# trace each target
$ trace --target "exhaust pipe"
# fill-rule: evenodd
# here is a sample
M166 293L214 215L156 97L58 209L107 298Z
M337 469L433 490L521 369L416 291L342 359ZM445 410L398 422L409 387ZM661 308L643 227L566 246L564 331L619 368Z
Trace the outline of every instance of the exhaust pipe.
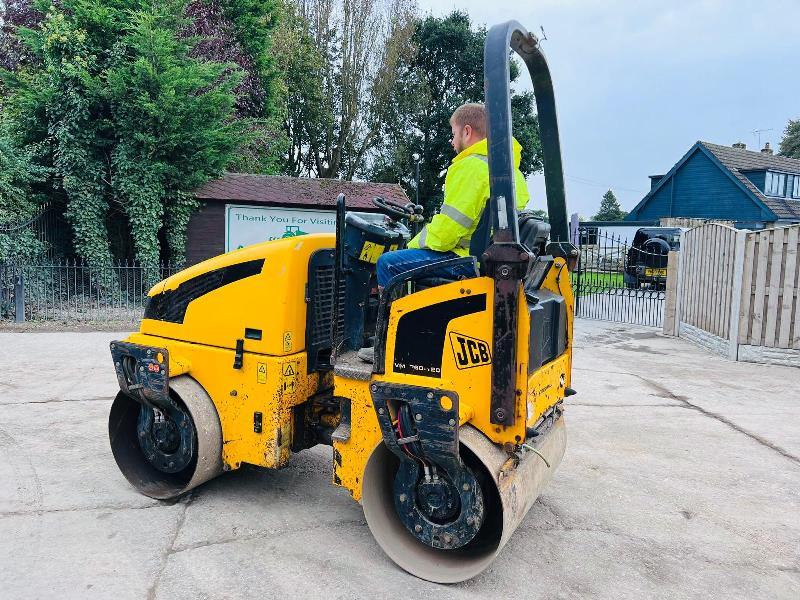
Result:
M508 455L471 425L459 428L460 453L463 461L474 472L483 492L486 512L483 525L474 539L466 545L455 550L439 550L423 544L408 531L397 516L394 499L394 478L399 460L382 443L375 448L365 468L363 479L362 503L366 519L372 533L379 545L394 562L414 576L436 583L456 583L472 578L487 568L505 545L552 476L563 456L566 445L565 421L563 415L536 445L537 452L528 452L515 468L507 468Z
M169 472L157 466L158 462L145 454L140 438L149 434L140 428L140 413L151 409L122 392L118 393L112 405L109 417L109 437L113 455L121 472L132 485L144 495L157 499L167 499L174 498L219 475L223 470L221 455L222 451L222 433L219 418L212 400L200 384L190 377L183 375L170 380L170 395L188 415L188 420L194 430L192 454L185 467L176 472Z

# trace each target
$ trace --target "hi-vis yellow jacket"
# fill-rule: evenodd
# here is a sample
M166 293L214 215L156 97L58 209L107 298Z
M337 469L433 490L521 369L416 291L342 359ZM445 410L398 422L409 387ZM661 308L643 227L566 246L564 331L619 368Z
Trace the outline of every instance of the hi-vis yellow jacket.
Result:
M460 256L468 256L471 237L478 224L489 197L489 181L487 140L483 139L462 151L453 159L446 176L444 200L439 213L409 242L407 247L435 250L443 252L451 251ZM521 146L515 138L513 144L515 166L517 209L522 210L530 199L525 179L519 169L521 157Z

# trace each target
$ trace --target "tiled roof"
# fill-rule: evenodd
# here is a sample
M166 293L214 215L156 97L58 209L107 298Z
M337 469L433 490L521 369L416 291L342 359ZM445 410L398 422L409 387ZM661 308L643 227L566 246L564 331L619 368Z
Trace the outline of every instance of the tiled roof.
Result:
M202 200L216 200L230 202L255 202L271 205L289 204L308 207L334 207L338 193L344 193L347 206L360 209L373 208L372 199L377 196L405 204L410 200L398 184L347 181L331 179L301 178L234 173L227 173L220 179L210 181L194 192L195 196Z
M800 200L788 198L781 198L765 195L742 173L747 171L764 170L772 170L800 174L800 160L760 152L703 142L699 142L721 162L740 182L781 219L800 219Z

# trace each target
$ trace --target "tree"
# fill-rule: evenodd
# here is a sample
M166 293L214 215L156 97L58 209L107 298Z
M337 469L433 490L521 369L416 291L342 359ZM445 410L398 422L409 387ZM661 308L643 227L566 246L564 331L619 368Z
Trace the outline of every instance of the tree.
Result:
M237 104L244 73L236 64L213 61L197 55L198 38L190 33L197 24L187 18L187 0L63 0L49 7L40 25L15 31L31 55L30 64L4 75L7 93L3 100L4 113L13 121L21 147L31 148L33 164L52 168L52 195L64 194L65 214L72 227L75 250L92 264L104 264L113 258L106 226L111 218L125 218L131 231L136 259L150 267L167 255L177 262L183 261L186 224L198 205L189 192L242 158L242 151L256 138L263 119L237 117L236 110L247 112L246 104ZM250 0L229 1L227 11L236 11L254 3ZM231 23L251 23L251 14L231 18ZM262 33L268 34L272 25L266 21ZM167 248L160 248L161 236L167 241ZM252 52L264 53L263 43Z
M609 189L603 196L598 213L594 215L593 219L599 221L621 221L629 214L623 210L613 191Z
M398 182L412 195L414 188L414 154L420 157L420 197L429 216L441 203L445 170L453 157L449 120L456 107L468 101L483 101L483 50L486 33L485 28L473 28L469 16L463 12L456 11L443 18L428 16L417 23L412 40L415 52L402 62L394 96L393 110L382 136L380 150L373 159L369 173L371 180ZM531 92L512 95L512 113L515 135L523 146L521 170L526 176L542 169L538 125ZM512 65L511 81L515 81L520 73L515 61Z
M28 228L21 225L36 215L42 206L40 197L36 192L36 185L43 180L47 173L45 169L31 162L31 149L20 147L16 144L6 122L0 119L0 262L18 258L35 258L45 250L45 244Z
M18 27L34 27L42 20L42 13L35 9L31 0L0 0L0 69L15 70L30 60L31 56L23 44L13 32Z
M293 15L286 37L302 42L301 48L285 44L280 47L284 54L277 59L285 65L288 103L284 128L292 143L286 162L287 172L296 175L316 175L320 177L352 179L380 140L379 136L395 99L393 95L399 65L411 48L410 40L414 23L414 0L291 0Z
M323 91L324 65L325 57L316 50L315 42L310 32L310 26L300 12L299 6L290 0L286 0L280 25L276 32L273 46L276 58L276 65L282 74L280 91L284 108L282 128L287 141L281 162L281 171L294 177L315 174L315 163L310 155L310 140L320 137L323 131L334 119L332 108L326 101Z
M788 123L784 133L784 136L780 144L780 153L785 156L793 158L800 159L800 120L790 120Z
M282 129L282 119L286 103L283 89L282 72L276 60L276 32L283 18L284 8L281 0L191 0L187 7L188 24L180 34L186 38L197 37L191 51L191 56L215 62L233 64L239 67L243 75L234 90L236 97L236 117L250 119L248 143L242 145L235 160L226 166L227 170L253 173L274 174L282 170L281 162L287 145Z

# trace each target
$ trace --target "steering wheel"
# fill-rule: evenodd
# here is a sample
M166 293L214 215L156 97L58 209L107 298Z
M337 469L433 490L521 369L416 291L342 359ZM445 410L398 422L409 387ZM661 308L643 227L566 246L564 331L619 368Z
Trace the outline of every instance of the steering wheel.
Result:
M392 217L400 219L411 219L416 215L415 206L411 203L404 205L397 202L379 197L375 197L372 201L374 205L386 214Z

